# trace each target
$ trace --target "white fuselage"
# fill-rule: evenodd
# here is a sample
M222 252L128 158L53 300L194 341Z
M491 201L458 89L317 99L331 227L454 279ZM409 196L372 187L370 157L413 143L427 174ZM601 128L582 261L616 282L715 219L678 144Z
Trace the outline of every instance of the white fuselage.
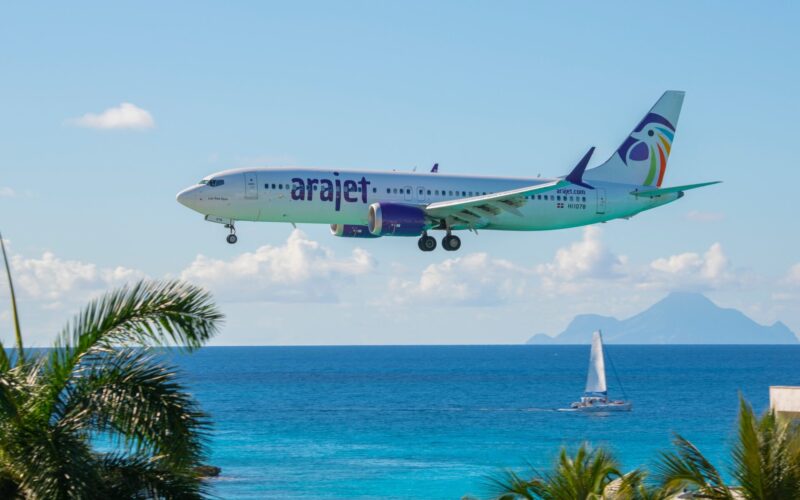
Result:
M368 206L373 203L396 203L423 207L435 202L454 200L552 182L554 179L450 175L438 173L422 173L296 168L248 168L223 171L209 176L198 184L179 193L178 201L194 210L217 220L334 224L366 225L368 221ZM481 225L479 229L512 230L549 230L592 224L618 218L625 218L673 201L680 197L679 192L653 198L636 196L630 193L641 186L603 182L592 182L593 189L571 184L563 188L527 197L517 213L503 212Z

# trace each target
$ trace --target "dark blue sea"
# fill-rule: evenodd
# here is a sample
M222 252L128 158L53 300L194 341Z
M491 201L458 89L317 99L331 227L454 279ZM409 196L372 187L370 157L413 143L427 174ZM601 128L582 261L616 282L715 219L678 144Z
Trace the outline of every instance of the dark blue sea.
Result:
M457 499L466 494L488 497L485 477L503 468L548 467L561 446L575 447L583 441L610 447L626 468L651 464L658 451L668 448L674 431L692 440L707 456L724 466L734 430L739 394L747 398L759 412L767 408L769 385L800 385L800 346L610 346L606 346L609 389L612 397L622 397L622 389L635 404L632 413L589 415L554 411L581 396L589 358L589 346L255 347L215 347L177 358L193 391L214 422L211 464L222 467L222 476L213 482L215 493L223 498L336 499L394 498L399 499ZM612 362L623 385L616 383Z

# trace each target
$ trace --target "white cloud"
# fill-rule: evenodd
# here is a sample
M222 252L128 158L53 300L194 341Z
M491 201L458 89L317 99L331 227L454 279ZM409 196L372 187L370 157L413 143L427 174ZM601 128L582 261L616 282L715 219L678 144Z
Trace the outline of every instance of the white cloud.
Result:
M363 249L355 248L349 257L341 259L336 257L331 250L310 239L301 230L294 230L283 246L262 246L255 251L241 254L230 260L219 260L200 255L181 273L181 278L207 287L222 299L236 301L275 301L279 302L332 301L338 298L337 289L342 281L367 273L375 268L374 258Z
M8 198L16 196L16 193L13 189L9 187L0 186L0 198Z
M515 265L507 260L493 259L483 252L460 257L447 259L440 263L427 266L422 272L418 280L411 281L394 278L390 281L391 300L402 303L409 302L442 305L492 305L523 297L529 286L529 279L532 274L531 270Z
M586 227L581 239L557 250L552 261L534 266L518 264L482 253L447 259L440 263L427 266L416 279L392 278L389 283L390 300L401 303L460 305L496 305L511 302L581 294L581 298L610 304L615 300L629 301L642 299L640 295L675 290L689 290L704 291L736 288L747 282L749 277L733 268L720 243L713 243L705 253L688 252L656 259L648 264L632 264L626 256L615 254L603 244L601 229L594 227ZM800 284L800 264L796 273Z
M138 107L132 103L123 102L119 106L106 109L101 114L88 113L71 121L76 125L83 127L99 129L146 129L153 128L155 124L153 117L148 111Z
M589 226L583 229L582 239L566 247L557 250L553 262L539 265L535 269L541 277L543 287L549 291L573 292L594 280L605 279L619 279L624 277L627 270L627 257L614 254L606 248L601 239L601 230L593 226Z
M718 289L724 286L736 286L744 279L736 275L720 243L713 243L706 252L701 255L694 252L688 252L654 260L650 264L650 271L645 279L640 281L641 287L648 288L705 290Z
M39 258L26 258L16 255L11 258L12 277L19 291L30 298L44 302L47 307L58 307L64 302L82 302L112 287L143 278L144 274L138 271L120 266L112 268L98 268L95 264L61 259L51 252L46 252Z
M800 262L790 267L785 278L786 282L791 285L800 286Z
M724 220L725 217L723 213L717 212L706 212L702 211L692 210L685 215L685 219L693 222L708 223L718 222Z

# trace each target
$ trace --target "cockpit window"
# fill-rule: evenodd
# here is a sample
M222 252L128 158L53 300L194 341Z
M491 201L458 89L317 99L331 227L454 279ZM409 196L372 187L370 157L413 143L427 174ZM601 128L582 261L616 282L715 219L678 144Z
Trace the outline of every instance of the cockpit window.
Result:
M198 182L198 184L203 185L204 185L208 184L209 180L207 179L202 179L202 180Z
M216 187L220 186L224 184L224 180L222 179L211 179L208 183L208 185L212 187Z

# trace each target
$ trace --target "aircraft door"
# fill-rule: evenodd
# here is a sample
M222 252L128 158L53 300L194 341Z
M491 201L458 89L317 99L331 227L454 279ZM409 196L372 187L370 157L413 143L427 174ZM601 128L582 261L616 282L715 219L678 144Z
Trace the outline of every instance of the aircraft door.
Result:
M597 202L596 213L599 214L606 214L606 203L607 205L606 191L603 189L595 189L596 194L597 198Z
M406 186L403 188L404 192L404 199L407 201L413 201L414 197L413 191L413 187L411 186Z
M257 174L254 172L250 173L244 173L245 187L245 199L258 199L258 185Z

